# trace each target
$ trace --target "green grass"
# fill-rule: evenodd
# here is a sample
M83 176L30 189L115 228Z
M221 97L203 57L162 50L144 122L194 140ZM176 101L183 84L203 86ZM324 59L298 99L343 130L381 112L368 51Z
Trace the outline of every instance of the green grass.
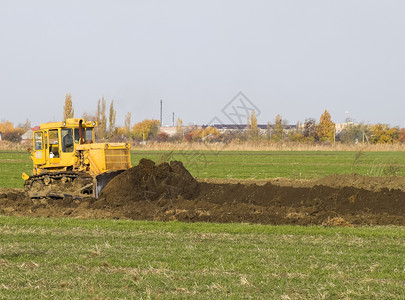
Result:
M242 151L225 151L221 152L201 151L176 151L172 152L166 151L136 151L131 151L132 165L136 165L141 158L148 158L158 162L170 159L183 161L186 168L195 176L201 178L224 178L247 179L264 179L281 177L283 178L302 179L319 178L331 174L346 174L355 173L374 176L388 176L392 175L405 176L405 153L400 151L380 152L359 152L341 151L337 152L323 151ZM22 188L23 184L21 177L22 172L32 174L32 163L27 152L0 151L0 187Z
M22 188L23 184L22 173L24 172L30 175L32 172L33 165L28 152L8 151L0 151L0 187L17 188Z
M0 299L19 298L35 299L42 298L101 298L122 299L159 298L163 299L178 298L212 298L309 299L404 299L405 292L405 227L339 228L249 225L245 224L195 224L108 220L42 219L2 216L0 220Z
M132 151L132 164L136 165L140 158L148 158L158 162L171 154L170 158L183 161L185 166L195 176L202 178L225 178L248 179L264 179L280 177L284 178L301 179L320 178L331 174L346 174L355 173L374 176L388 176L392 175L405 176L405 153L400 151L396 152L362 152L338 151L334 152L328 151L227 151L220 152L202 151L186 151L160 152L152 151L142 152Z
M268 226L241 224L169 223L110 220L44 219L0 216L0 299L83 298L137 299L142 298L189 298L330 299L405 299L405 227L341 228L286 226ZM146 152L132 151L132 164L136 165L140 158L149 158L157 162L170 158L183 161L192 174L201 178L315 178L330 174L346 174L354 172L376 176L396 175L405 176L405 156L403 152L246 152L222 152L218 154L208 151ZM0 187L22 187L21 172L31 173L32 165L28 153L0 151Z

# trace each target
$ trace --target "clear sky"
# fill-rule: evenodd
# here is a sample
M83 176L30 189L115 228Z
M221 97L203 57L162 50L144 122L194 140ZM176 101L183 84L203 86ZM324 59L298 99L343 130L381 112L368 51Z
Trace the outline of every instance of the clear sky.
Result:
M273 122L277 113L292 124L312 117L318 120L325 109L329 111L334 122L344 122L346 115L358 122L381 123L404 127L405 111L405 0L319 0L239 1L235 0L173 1L53 1L15 1L0 0L0 121L9 120L16 125L29 118L33 124L62 119L65 93L71 92L76 118L85 112L90 114L96 112L97 100L103 96L110 102L114 98L117 112L117 125L123 125L126 112L132 112L132 123L148 118L159 119L159 101L163 100L163 125L171 125L173 112L186 123L207 124L213 117L221 115L221 111L241 90L261 112L258 118L259 123Z

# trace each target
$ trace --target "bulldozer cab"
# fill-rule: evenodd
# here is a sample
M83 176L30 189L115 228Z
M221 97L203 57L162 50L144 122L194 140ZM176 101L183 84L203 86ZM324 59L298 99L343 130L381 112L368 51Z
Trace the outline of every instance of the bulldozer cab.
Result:
M44 144L45 139L44 135L44 131L35 131L33 135L34 139L34 147L32 159L33 159L34 163L39 164L44 164L45 162L45 142Z
M63 122L54 122L41 124L39 130L34 130L34 148L32 158L34 165L34 173L41 173L37 170L56 170L71 167L76 161L75 150L78 145L92 143L95 139L94 128L97 124L94 122L86 122L82 119L68 119Z

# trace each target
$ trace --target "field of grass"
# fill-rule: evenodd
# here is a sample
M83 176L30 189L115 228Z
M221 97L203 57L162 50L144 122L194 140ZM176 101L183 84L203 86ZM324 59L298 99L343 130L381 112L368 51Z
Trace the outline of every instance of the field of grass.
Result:
M24 181L21 176L23 172L28 174L32 174L32 169L33 167L31 159L29 158L30 154L26 152L8 151L0 151L0 187L15 188L23 188Z
M374 176L405 176L405 153L401 151L375 151L371 152L331 151L224 151L220 152L204 151L142 151L136 150L131 152L132 165L136 165L141 158L148 158L158 162L170 160L180 160L193 175L200 178L225 178L248 179L264 179L281 177L285 178L300 179L319 178L331 174L346 174L355 173ZM32 163L27 152L0 151L0 187L22 188L23 184L21 177L22 172L32 173Z
M157 162L167 160L168 158L183 161L187 169L195 176L202 178L226 178L249 179L264 179L280 177L284 178L301 179L318 178L332 174L346 174L355 173L374 176L405 176L405 155L404 151L380 152L322 151L223 151L219 152L205 151L168 151L164 152L152 151L142 152L132 151L132 163L136 165L140 158L148 158Z
M187 224L175 222L167 223L111 220L39 219L0 216L0 299L19 298L93 298L130 299L159 298L164 299L189 297L211 299L215 298L308 299L405 299L405 228L395 227L351 228L339 228L249 225L245 224Z
M168 223L114 220L45 219L0 216L0 299L29 298L93 298L128 299L159 298L163 299L194 298L326 299L405 299L405 227L337 228L288 226L268 226L241 224ZM136 151L132 153L132 164L136 165L141 158L149 158L155 161L181 160L194 176L202 178L254 178L259 179L280 177L293 178L316 178L331 174L345 174L354 172L374 176L405 175L405 156L403 151L378 152L288 151L226 151L217 153L206 151ZM24 152L0 151L0 187L22 188L21 172L31 173L32 165L29 154Z

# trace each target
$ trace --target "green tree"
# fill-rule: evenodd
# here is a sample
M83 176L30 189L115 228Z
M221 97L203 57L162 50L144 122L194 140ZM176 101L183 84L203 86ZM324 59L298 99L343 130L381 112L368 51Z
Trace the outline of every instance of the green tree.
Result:
M335 137L335 123L331 121L331 117L328 111L326 109L323 114L321 116L319 123L317 127L317 134L319 138L319 140L324 141L334 141Z
M65 120L69 118L73 118L74 116L74 111L72 103L72 97L70 93L67 93L65 96L65 102L63 116L63 120Z
M362 124L360 124L348 123L343 129L337 136L338 139L343 143L351 144L355 143L359 141L363 141L366 142L369 135L370 136L371 135L370 130L370 126Z

